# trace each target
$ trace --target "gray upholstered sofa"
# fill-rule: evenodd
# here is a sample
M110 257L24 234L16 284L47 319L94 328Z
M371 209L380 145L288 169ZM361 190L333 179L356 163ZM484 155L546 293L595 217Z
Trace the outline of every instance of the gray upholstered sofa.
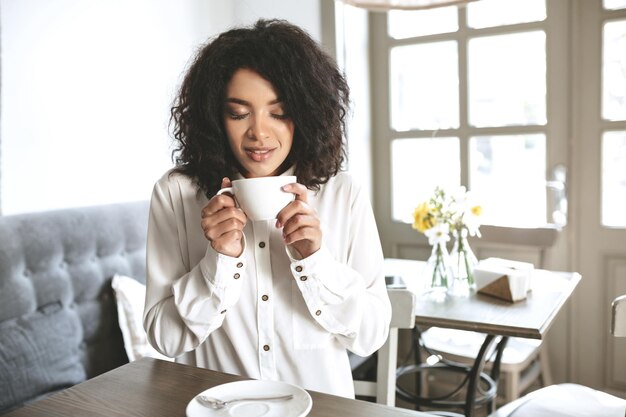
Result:
M117 272L145 282L145 247L148 212L148 202L129 203L8 216L0 216L0 414L40 397L80 382L128 362L117 318L115 302L111 286L111 279Z

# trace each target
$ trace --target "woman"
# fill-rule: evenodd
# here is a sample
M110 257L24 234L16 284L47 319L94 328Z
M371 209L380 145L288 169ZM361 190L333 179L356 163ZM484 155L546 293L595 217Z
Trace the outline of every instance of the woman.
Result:
M345 153L342 139L349 89L334 63L304 31L283 21L258 21L253 27L229 30L201 49L186 75L172 113L176 143L174 169L166 173L155 185L151 202L147 254L147 291L144 324L150 343L162 353L184 363L260 379L280 380L311 389L348 397L355 397L346 349L364 357L376 351L386 340L391 311L384 280L382 251L369 201L348 174L339 172ZM299 182L283 187L297 198L280 212L276 221L250 222L228 194L215 195L219 189L230 185L230 179L294 174Z

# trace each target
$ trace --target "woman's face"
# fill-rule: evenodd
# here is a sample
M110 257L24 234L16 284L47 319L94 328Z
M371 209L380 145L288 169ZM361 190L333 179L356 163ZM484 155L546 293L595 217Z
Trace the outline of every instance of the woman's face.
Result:
M281 167L292 147L294 130L293 122L286 115L283 106L271 83L255 72L247 69L239 69L233 75L227 87L224 109L224 123L231 149L240 166L243 175L248 178L279 175Z

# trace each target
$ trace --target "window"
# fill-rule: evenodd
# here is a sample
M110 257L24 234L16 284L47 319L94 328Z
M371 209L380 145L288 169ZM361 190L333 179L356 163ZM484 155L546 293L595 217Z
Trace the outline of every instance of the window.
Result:
M413 209L419 202L427 199L435 186L466 186L483 202L485 223L524 226L535 226L547 223L546 173L549 144L547 101L547 14L545 0L482 0L460 8L450 7L421 11L393 11L388 13L386 21L390 111L387 130L390 143L391 199L391 216L394 221L410 222Z
M602 223L604 226L615 227L625 227L626 225L626 190L626 131L613 131L603 133L602 142Z
M602 117L609 129L615 124L626 121L626 53L626 19L608 20L603 26L602 91ZM602 136L602 146L601 169L602 185L601 190L602 202L602 225L610 227L626 227L626 162L626 130L606 130ZM604 5L606 9L613 9L626 8L626 0L605 0Z

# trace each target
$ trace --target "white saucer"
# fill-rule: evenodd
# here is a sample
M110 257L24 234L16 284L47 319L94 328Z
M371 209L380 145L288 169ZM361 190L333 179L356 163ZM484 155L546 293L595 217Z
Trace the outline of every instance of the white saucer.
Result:
M309 394L303 389L297 386L276 381L247 380L228 383L216 386L199 393L207 396L216 398L226 401L233 398L267 396L275 396L293 394L294 398L284 401L241 401L217 410L209 408L201 404L195 397L189 403L186 409L186 417L305 417L312 408L312 400Z

